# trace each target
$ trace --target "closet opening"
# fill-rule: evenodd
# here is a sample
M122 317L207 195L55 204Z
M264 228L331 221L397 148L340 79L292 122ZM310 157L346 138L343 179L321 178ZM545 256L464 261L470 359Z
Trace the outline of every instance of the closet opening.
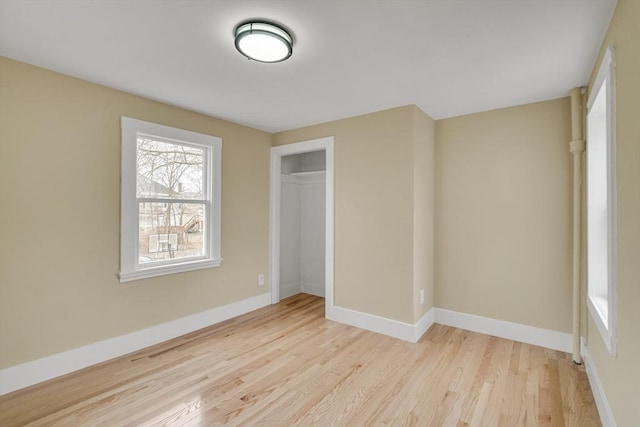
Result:
M287 297L301 293L325 297L325 316L330 318L333 302L333 136L315 140L275 147L271 151L271 242L270 283L272 300L274 304Z

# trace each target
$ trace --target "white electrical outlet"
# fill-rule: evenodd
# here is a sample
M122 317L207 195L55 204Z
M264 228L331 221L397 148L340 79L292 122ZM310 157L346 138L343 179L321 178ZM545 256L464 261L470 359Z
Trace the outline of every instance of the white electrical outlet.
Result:
M265 282L264 281L264 274L259 274L258 277L258 286L263 286Z
M424 289L421 289L419 292L419 298L421 306L423 303L424 305Z

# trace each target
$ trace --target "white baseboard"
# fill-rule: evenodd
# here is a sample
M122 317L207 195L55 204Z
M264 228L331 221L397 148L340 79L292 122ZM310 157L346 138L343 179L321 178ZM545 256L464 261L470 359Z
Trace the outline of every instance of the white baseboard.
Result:
M117 357L124 355L246 313L271 304L271 296L269 292L261 295L121 336L99 342L5 369L0 371L0 395L4 394ZM567 352L571 352L571 334L564 333L437 308L431 308L415 325L341 307L334 306L326 312L328 319L414 343L418 341L433 323L437 323ZM591 370L596 382L600 384L592 365L587 365L587 374ZM610 411L600 385L600 393L609 415Z
M320 282L322 283L303 283L301 287L302 291L302 292L313 295L321 297L325 297L325 287L324 282Z
M411 342L417 342L424 334L435 322L435 317L436 309L432 308L425 313L421 319L414 325L414 340Z
M331 311L331 317L328 319L385 335L408 341L413 343L417 342L424 333L433 323L434 312L432 308L414 325L374 315L340 307L334 306Z
M571 352L572 348L571 338L571 334L515 323L469 314L457 312L439 308L435 308L435 323L436 323L494 336L535 345L565 352Z
M408 341L413 342L415 334L413 325L406 323L374 315L340 307L334 306L332 310L331 320L346 324L374 332Z
M587 375L598 411L603 427L615 427L616 425L615 420L607 399L596 369L583 339L581 342L581 354Z
M301 292L301 285L299 284L289 284L285 285L281 285L280 290L280 296L279 294L280 299L283 299L293 295L295 295Z
M437 308L432 308L414 325L374 315L340 307L334 306L328 319L411 342L417 342L433 323L437 323L476 332L513 340L556 350L567 352L571 352L571 334L473 315Z
M4 394L78 370L113 358L118 357L220 322L246 313L271 304L271 296L269 292L257 296L151 327L60 353L40 359L0 370L0 395Z

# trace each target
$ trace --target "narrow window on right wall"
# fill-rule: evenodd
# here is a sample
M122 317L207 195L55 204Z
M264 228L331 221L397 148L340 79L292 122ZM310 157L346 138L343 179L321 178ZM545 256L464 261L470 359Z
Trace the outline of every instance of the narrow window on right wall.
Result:
M588 307L592 317L599 330L610 353L615 355L615 327L616 323L615 270L616 231L615 224L615 117L614 52L612 47L607 47L587 102L587 166L586 170L587 184L587 267Z

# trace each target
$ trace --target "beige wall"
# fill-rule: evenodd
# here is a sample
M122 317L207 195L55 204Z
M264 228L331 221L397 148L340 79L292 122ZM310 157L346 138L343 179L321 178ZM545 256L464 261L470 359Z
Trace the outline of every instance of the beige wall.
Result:
M417 322L427 311L433 307L434 278L434 176L435 122L417 107L413 108L413 160L414 180L413 189L414 193L413 210L414 231L413 240L413 282L414 310L413 323ZM424 303L420 304L419 293L422 288L424 292Z
M275 134L273 140L274 146L329 136L335 136L335 269L334 273L335 305L413 324L413 135L414 105L384 111Z
M640 418L640 2L636 0L619 0L602 47L599 58L594 67L589 88L593 83L605 47L612 44L615 50L616 120L617 238L616 270L617 274L617 356L610 356L589 313L587 348L592 358L618 426L638 425Z
M432 306L565 332L571 329L571 208L570 111L568 98L480 113L435 122L413 105L279 133L273 135L152 101L9 60L0 57L0 324L0 369L140 329L256 295L268 290L256 286L256 274L268 272L269 144L279 145L333 135L335 140L335 303L340 306L412 324ZM118 283L120 138L119 117L123 115L223 137L223 267L122 284ZM588 346L619 426L639 420L640 380L640 285L640 159L638 23L640 2L620 0L604 45L614 42L617 57L618 299L618 356L609 357L592 321L588 325ZM425 288L425 305L418 304L418 291Z
M564 332L571 332L571 161L568 146L570 139L570 103L568 98L508 108L437 121L436 125L435 278L435 307Z
M130 332L264 293L268 289L256 287L257 273L268 273L268 198L270 134L155 102L7 59L0 58L0 258L0 368L4 368ZM222 267L120 284L116 276L119 268L120 120L122 115L217 136L223 138L222 237Z

